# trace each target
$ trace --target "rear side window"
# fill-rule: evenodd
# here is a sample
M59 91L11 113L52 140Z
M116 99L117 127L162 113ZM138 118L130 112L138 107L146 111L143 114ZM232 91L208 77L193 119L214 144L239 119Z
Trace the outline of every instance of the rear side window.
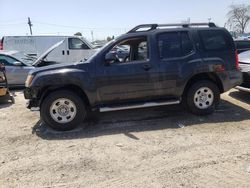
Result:
M211 51L220 50L225 50L230 48L230 43L227 39L224 32L222 31L218 31L210 30L208 31L200 31L200 34L203 45L205 50L213 50Z
M160 60L161 59L176 58L185 56L193 52L194 50L193 45L191 41L187 32L175 32L171 33L164 33L159 35L158 40L158 44Z
M182 56L181 47L181 41L179 35L179 33L175 32L177 33L168 33L160 34L158 38L158 44L160 59L165 59L177 57L181 57Z

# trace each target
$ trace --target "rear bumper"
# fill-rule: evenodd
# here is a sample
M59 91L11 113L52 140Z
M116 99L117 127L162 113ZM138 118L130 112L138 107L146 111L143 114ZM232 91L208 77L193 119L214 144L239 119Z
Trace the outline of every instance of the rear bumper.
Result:
M234 71L228 71L225 73L219 74L219 76L223 84L223 86L224 92L225 92L231 89L236 87L237 86L241 85L243 81L243 77L241 72L237 70L232 70Z

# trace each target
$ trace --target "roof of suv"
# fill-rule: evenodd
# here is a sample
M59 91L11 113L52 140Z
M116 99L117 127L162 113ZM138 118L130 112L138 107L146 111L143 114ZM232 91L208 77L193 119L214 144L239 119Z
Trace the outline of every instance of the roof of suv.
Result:
M225 28L219 27L217 27L214 23L210 22L211 23L198 23L180 24L145 24L139 25L135 27L123 35L122 35L119 37L120 39L128 36L132 36L134 37L142 35L153 34L157 32L174 31L178 31L197 30L202 30L206 29L211 30L225 30Z
M216 28L217 26L213 23L209 22L211 23L197 23L179 24L147 24L139 25L134 28L128 32L127 33L127 34L131 33L142 32L146 32L153 31L159 29L168 29L173 28L177 29L186 28L192 28L203 27Z

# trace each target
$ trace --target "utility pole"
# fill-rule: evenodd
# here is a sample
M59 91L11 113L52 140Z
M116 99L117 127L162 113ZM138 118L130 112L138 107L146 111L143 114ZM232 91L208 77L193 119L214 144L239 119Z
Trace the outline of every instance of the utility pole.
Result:
M33 26L31 22L30 17L28 17L28 24L30 29L30 33L32 36L32 26Z

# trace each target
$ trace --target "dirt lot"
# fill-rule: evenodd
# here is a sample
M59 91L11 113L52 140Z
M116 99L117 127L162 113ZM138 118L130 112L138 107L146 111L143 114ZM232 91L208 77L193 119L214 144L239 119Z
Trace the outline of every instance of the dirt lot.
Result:
M233 187L250 187L250 95L233 90L222 96L222 103L214 115L203 117L197 117L186 112L179 106L174 106L99 114L94 122L88 122L85 130L80 127L74 131L62 133L51 130L40 123L38 112L31 112L25 108L25 102L21 92L16 92L16 105L0 104L0 187L136 187Z

